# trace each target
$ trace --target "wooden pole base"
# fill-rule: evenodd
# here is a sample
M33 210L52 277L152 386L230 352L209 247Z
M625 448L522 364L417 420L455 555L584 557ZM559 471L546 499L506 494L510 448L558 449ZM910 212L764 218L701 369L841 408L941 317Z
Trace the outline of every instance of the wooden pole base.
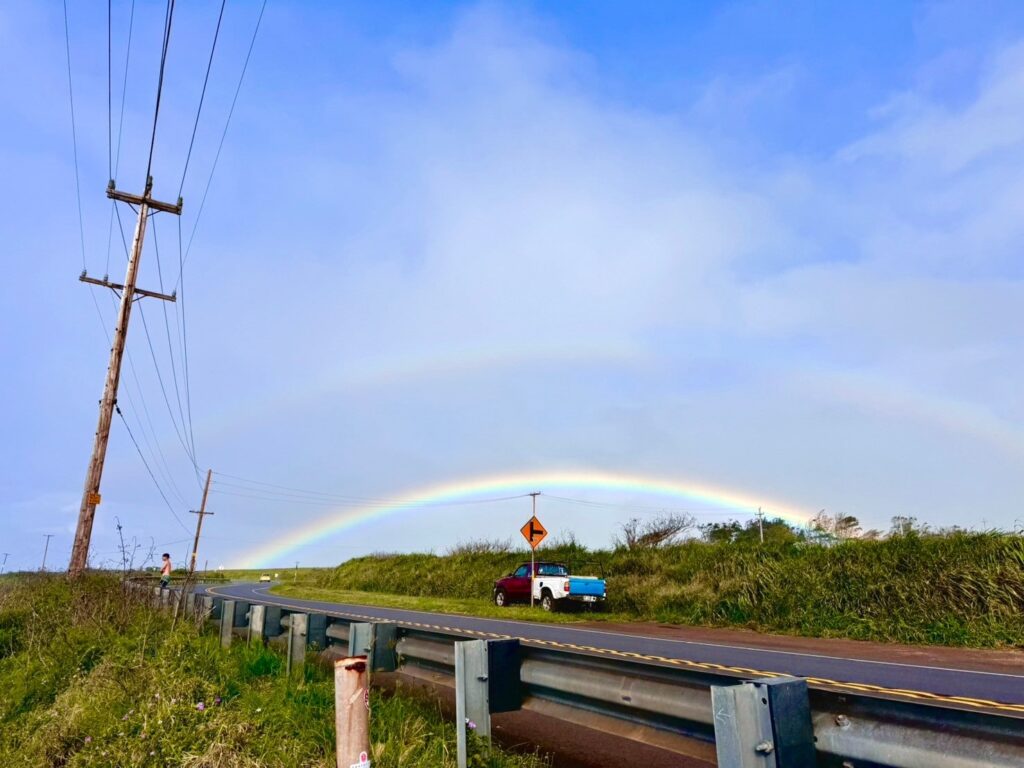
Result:
M369 751L369 698L367 656L354 656L335 661L335 701L337 768L370 768Z

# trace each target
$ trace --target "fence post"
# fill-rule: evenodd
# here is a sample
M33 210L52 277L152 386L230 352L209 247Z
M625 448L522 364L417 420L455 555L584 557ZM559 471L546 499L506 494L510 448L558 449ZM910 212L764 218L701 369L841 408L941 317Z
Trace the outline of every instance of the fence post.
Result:
M806 680L787 677L758 680L738 685L711 687L717 760L719 765L740 768L813 768L817 765Z
M369 768L369 694L366 656L355 656L335 661L336 760L338 768L356 768L361 765Z

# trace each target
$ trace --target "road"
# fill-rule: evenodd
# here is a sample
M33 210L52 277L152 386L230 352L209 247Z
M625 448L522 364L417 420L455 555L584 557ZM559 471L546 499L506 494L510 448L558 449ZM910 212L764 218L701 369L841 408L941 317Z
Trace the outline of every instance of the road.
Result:
M470 636L516 637L527 644L624 657L638 654L651 662L730 672L749 677L759 672L782 673L808 678L812 686L905 699L922 700L965 709L984 709L1024 717L1024 669L1018 674L926 665L752 647L710 642L696 642L566 625L516 621L299 599L269 593L270 586L250 583L206 588L209 594L241 600L275 605L294 610L315 611L361 621L382 620L419 628L436 628L448 631L464 631Z

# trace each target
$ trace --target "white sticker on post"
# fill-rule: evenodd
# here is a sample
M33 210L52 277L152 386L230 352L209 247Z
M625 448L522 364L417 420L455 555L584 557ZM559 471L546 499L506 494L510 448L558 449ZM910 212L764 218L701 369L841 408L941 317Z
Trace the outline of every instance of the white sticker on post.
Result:
M370 768L371 763L366 752L361 752L359 758L359 762L351 765L350 768Z

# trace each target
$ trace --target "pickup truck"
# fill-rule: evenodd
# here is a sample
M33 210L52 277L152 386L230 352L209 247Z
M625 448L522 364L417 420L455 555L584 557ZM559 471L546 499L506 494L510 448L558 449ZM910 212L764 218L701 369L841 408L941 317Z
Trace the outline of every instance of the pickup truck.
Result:
M591 576L572 576L565 564L553 562L536 562L534 566L533 597L545 611L552 611L573 604L595 607L602 606L606 597L606 587L604 579ZM495 581L493 589L493 598L495 605L502 607L514 602L529 602L531 593L530 563L524 563L508 575Z

